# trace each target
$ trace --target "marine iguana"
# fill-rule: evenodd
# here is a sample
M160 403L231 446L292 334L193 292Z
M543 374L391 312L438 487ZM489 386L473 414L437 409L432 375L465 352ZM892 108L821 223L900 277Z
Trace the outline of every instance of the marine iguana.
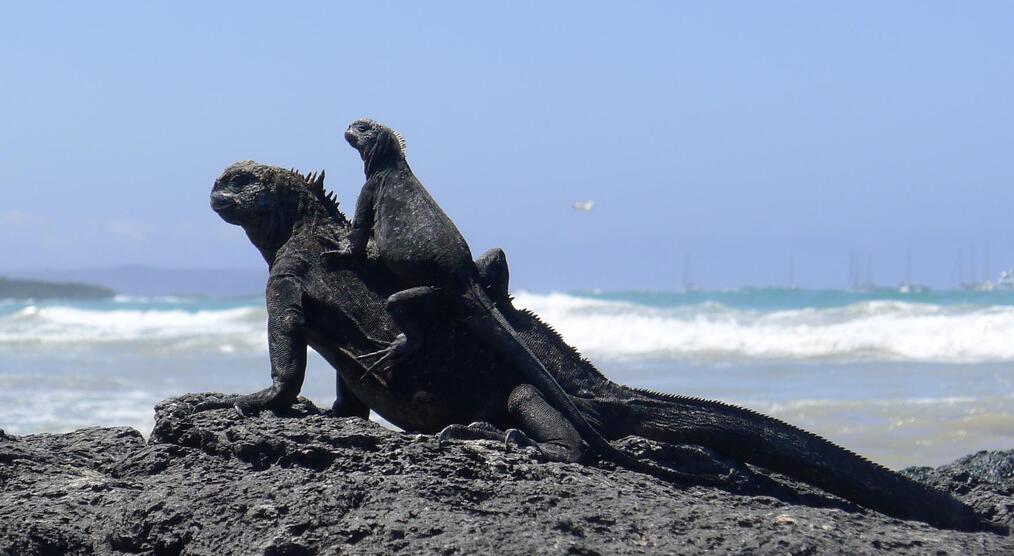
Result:
M237 405L242 413L287 408L295 402L304 376L307 344L320 353L339 373L335 414L366 416L370 408L400 428L414 432L479 431L503 438L502 430L525 425L509 409L511 397L525 381L512 364L476 340L460 322L432 314L419 350L398 363L398 372L386 381L375 372L360 380L367 366L358 358L397 336L401 330L384 308L386 298L404 286L372 257L357 265L327 267L318 254L346 242L350 227L333 197L324 191L323 178L246 161L228 167L216 182L211 197L212 208L226 221L241 226L270 266L267 297L272 386L254 394L232 397L203 405L198 410ZM826 440L778 420L745 409L717 402L624 387L607 379L532 312L514 309L507 294L509 274L502 251L492 250L476 261L480 280L518 335L555 377L589 421L610 441L634 434L667 443L694 443L812 484L861 505L899 518L920 520L940 527L968 530L1001 530L952 497L873 463ZM581 453L579 434L555 439L541 436L537 426L525 430L544 447L551 442L570 443L578 449L545 450L550 459ZM487 425L459 426L470 422L483 422Z
M518 369L528 383L516 386L508 401L511 414L524 425L506 432L507 438L514 443L534 446L539 444L524 431L538 429L538 437L553 438L553 442L543 442L542 452L553 451L556 459L575 460L580 457L578 435L602 456L622 466L672 480L704 479L635 459L614 447L592 426L553 376L522 341L487 294L467 243L460 232L413 173L406 160L404 139L399 133L373 120L360 119L351 123L344 134L346 140L361 155L367 179L358 198L348 244L323 254L323 258L334 257L355 260L364 257L368 239L372 237L378 261L408 287L388 297L386 305L388 311L404 332L383 349L365 356L380 356L368 371L381 364L391 367L418 349L420 332L428 323L418 308L440 304L447 307L456 319ZM445 432L444 438L454 434L453 429Z
M394 346L407 335L392 333L393 323L412 322L406 315L434 312L429 295L400 296L401 282L381 264L370 264L359 280L331 273L319 255L328 247L348 247L349 239L355 236L337 207L337 201L323 192L323 174L298 177L310 185L299 188L295 171L284 175L275 169L247 162L231 166L213 187L211 206L228 222L242 225L271 268L266 294L272 385L262 391L242 396L205 402L199 409L233 406L242 414L288 407L295 402L305 374L307 344L313 347L338 369L351 369L341 356L361 359L374 355L377 345ZM368 372L352 380L347 376L338 376L335 414L367 416L369 407L358 399L364 395L374 403L368 404L393 422L411 429L432 429L431 420L447 426L472 413L478 420L490 416L504 423L502 413L508 412L517 420L533 419L527 428L546 440L539 445L518 429L510 430L513 441L535 446L554 459L577 460L582 438L533 388L521 385L510 370L475 372L488 367L478 361L472 369L464 370L446 340L456 341L463 331L450 329L443 335L446 341L404 374L413 375L413 381L401 381L402 386L416 392L411 401L389 393L387 380L363 381ZM686 473L631 458L599 436L589 441L602 455L622 465L671 480L692 480L699 483L721 483L717 477ZM552 383L585 429L596 434L551 375L543 369L544 381ZM417 367L434 367L433 352L452 355L451 372ZM476 390L490 394L489 400L479 396L476 407L468 408L455 401L455 395L472 397ZM457 388L449 388L443 383L455 375L476 375L474 380L455 378ZM432 374L443 380L435 389L424 377ZM395 337L392 341L376 339L372 331ZM480 280L479 268L469 259L474 279ZM408 412L408 423L388 415ZM378 318L385 308L392 319L386 322ZM497 261L503 258L487 257L479 261ZM474 281L477 290L485 287ZM484 405L494 403L492 411Z

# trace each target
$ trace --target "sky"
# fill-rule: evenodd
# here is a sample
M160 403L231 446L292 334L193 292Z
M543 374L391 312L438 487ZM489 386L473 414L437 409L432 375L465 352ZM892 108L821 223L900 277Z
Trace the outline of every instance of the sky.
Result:
M365 115L389 124L406 137L411 168L461 229L476 256L493 245L507 250L513 286L538 291L592 289L679 289L688 278L707 288L758 286L844 287L848 285L850 252L873 262L873 281L898 285L909 271L913 281L944 288L976 276L1014 266L1014 4L1007 2L554 2L356 2L137 2L53 3L6 3L0 34L0 272L142 264L178 268L259 268L265 265L239 228L223 223L207 206L211 183L229 163L246 159L306 170L327 169L328 185L350 212L363 181L362 162L340 137L348 122ZM592 212L575 211L572 203L594 199Z

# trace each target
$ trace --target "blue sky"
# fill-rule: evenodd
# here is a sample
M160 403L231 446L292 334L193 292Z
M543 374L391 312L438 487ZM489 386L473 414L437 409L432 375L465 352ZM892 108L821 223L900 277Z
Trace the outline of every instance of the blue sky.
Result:
M1006 2L813 2L467 3L68 3L6 4L0 23L0 254L0 271L130 265L254 268L264 265L239 229L221 222L207 206L211 183L227 164L242 159L328 171L329 185L349 209L363 181L360 160L339 136L349 120L371 116L403 131L413 169L463 231L476 255L492 245L507 249L515 285L532 289L631 288L672 289L681 286L684 261L691 256L694 280L710 287L786 284L792 265L797 283L811 287L847 285L849 252L870 253L876 281L894 285L904 278L906 252L911 251L913 279L941 287L955 283L959 253L982 274L987 244L993 273L1014 263L1014 5ZM573 211L573 201L595 200L591 213Z

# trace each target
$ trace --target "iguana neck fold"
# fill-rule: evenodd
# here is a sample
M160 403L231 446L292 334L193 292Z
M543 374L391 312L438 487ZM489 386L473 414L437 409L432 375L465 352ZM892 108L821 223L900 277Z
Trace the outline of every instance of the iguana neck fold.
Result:
M408 163L403 157L389 154L384 154L379 158L364 158L364 167L366 178L369 179L376 177L381 177L388 173L393 173L402 170L409 170Z

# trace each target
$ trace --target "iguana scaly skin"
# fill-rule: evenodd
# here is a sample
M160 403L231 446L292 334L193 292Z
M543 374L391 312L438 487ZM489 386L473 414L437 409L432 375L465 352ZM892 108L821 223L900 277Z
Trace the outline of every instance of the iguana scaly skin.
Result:
M405 332L387 347L374 353L388 368L418 349L420 333L431 319L420 318L418 307L445 306L455 318L518 370L526 381L513 390L508 402L509 411L523 426L507 433L513 442L537 445L524 431L533 429L538 437L552 439L541 448L559 459L575 460L580 456L578 436L603 457L628 468L671 479L703 479L634 459L611 445L587 420L553 376L519 338L485 291L468 245L460 232L413 173L406 160L404 140L399 133L373 120L361 119L353 122L345 132L345 138L363 159L366 181L358 198L348 248L331 251L330 255L356 260L364 257L368 239L372 237L379 262L408 288L389 296L386 309Z
M376 352L376 347L396 345L405 338L396 325L402 315L434 312L430 296L410 296L393 303L403 286L384 264L373 262L354 269L331 269L319 255L328 247L348 250L349 226L333 198L324 194L322 177L304 176L253 163L240 163L229 168L216 182L211 195L211 206L228 222L241 225L271 267L266 294L272 386L256 393L205 403L201 410L232 405L242 414L288 407L295 402L305 374L307 345L311 346L340 371L335 412L340 415L366 415L371 407L397 425L410 430L433 431L455 423L474 421L510 423L529 415L553 415L555 419L541 418L524 427L542 440L541 449L555 459L578 459L582 440L572 425L543 400L540 393L518 377L511 364L503 360L490 366L490 349L457 350L456 344L474 344L470 323L446 319L447 324L415 332L416 340L435 345L400 365L395 385L378 374L361 372L349 377L349 369L362 369L357 361ZM621 464L669 479L720 482L713 477L683 473L630 458L599 437L588 441L605 456ZM532 357L545 375L544 382L555 385L565 408L568 403L576 419L584 419L563 390ZM513 431L519 442L534 443L521 431ZM476 265L468 260L476 281L481 277ZM585 430L596 432L585 422Z
M391 342L401 331L385 310L386 297L404 287L381 265L369 263L340 268L323 264L319 256L323 251L343 246L351 228L332 195L324 193L323 178L248 161L230 165L216 181L211 194L211 207L227 222L241 226L270 267L266 295L272 385L261 391L206 404L199 409L234 406L242 413L287 409L296 401L304 378L307 346L311 346L339 371L335 412L340 415L367 417L370 408L405 430L435 433L449 424L472 418L508 424L505 403L510 388L500 375L513 372L482 349L454 349L468 334L455 322L438 323L426 332L426 348L400 366L405 378L395 385L388 384L378 372L361 379L366 369L358 358ZM489 392L489 399L480 399L472 395L476 391ZM496 373L473 371L487 368Z
M581 438L557 412L512 412L515 397L537 396L511 362L488 347L441 307L416 307L418 316L427 317L418 351L398 362L394 374L368 373L362 357L391 342L403 331L384 309L386 298L405 286L372 257L353 265L325 265L318 256L328 249L346 249L350 226L332 197L324 193L322 179L252 162L232 164L215 183L210 203L225 221L242 226L271 268L266 292L272 386L259 392L205 405L202 410L235 404L243 413L290 407L297 397L304 377L307 345L313 347L339 372L335 414L366 416L370 408L404 430L431 433L445 431L493 434L514 427L522 428L553 459L575 459L581 454ZM668 443L694 443L812 484L864 506L900 518L920 520L941 527L969 530L995 529L957 499L870 462L819 437L772 418L724 403L631 389L608 380L532 313L514 309L507 295L507 267L502 251L492 250L476 262L479 280L522 341L554 377L588 421L610 441L634 434ZM489 424L461 428L460 423L484 422Z

